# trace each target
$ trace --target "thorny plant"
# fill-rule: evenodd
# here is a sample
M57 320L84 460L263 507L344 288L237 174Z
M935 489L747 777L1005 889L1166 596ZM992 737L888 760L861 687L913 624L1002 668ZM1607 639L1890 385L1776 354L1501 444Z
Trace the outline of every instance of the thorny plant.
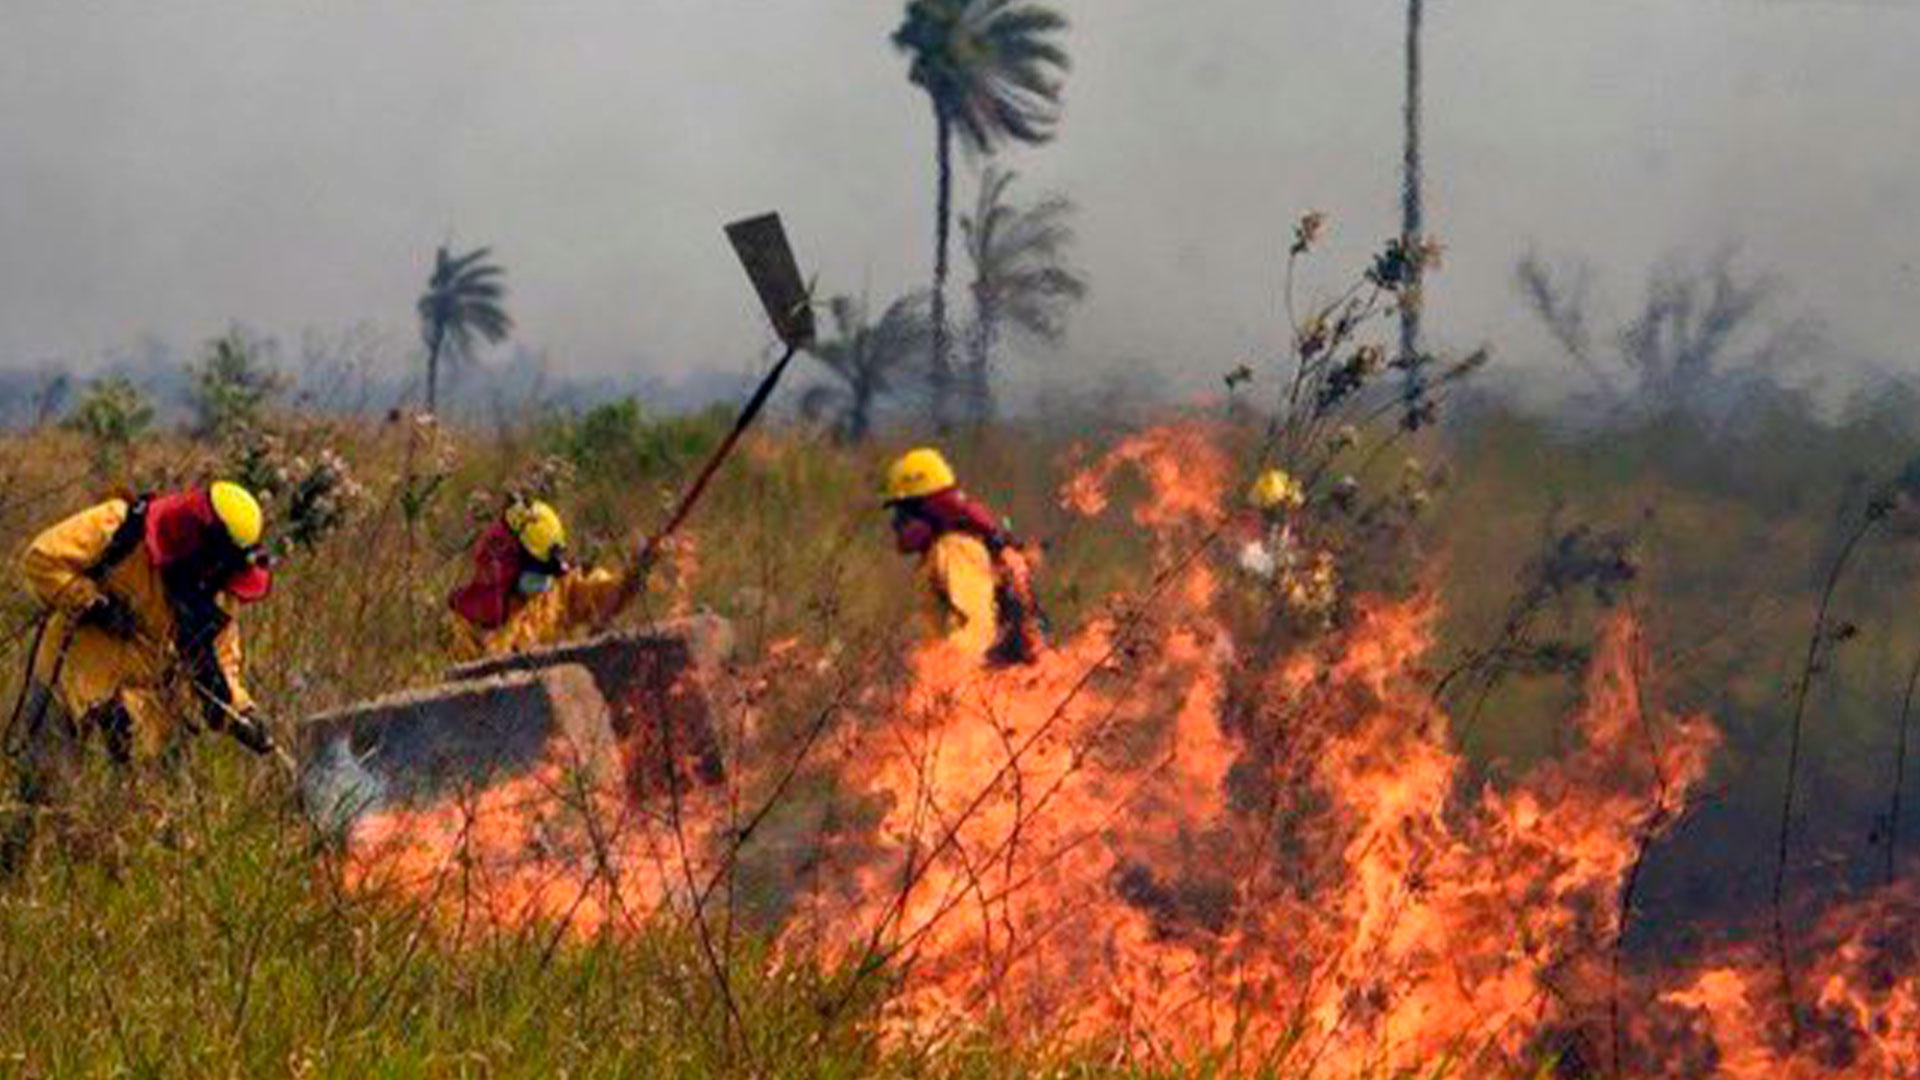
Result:
M451 477L457 458L454 442L432 415L422 413L403 422L405 445L404 467L395 491L396 505L406 525L410 539L428 513L435 498Z
M1267 459L1300 478L1310 496L1323 483L1336 458L1352 448L1363 450L1368 465L1402 438L1432 425L1451 390L1486 364L1491 354L1484 348L1450 364L1429 353L1390 358L1383 327L1409 299L1408 293L1421 276L1439 268L1441 247L1432 239L1409 251L1398 239L1390 240L1357 279L1335 296L1302 310L1295 287L1301 262L1325 236L1326 216L1313 211L1297 222L1286 265L1283 301L1291 336L1287 350L1273 360L1282 388L1269 426ZM1393 427L1370 447L1357 444L1390 418ZM1402 375L1399 388L1381 388L1380 378L1390 371Z
M1584 523L1562 528L1557 510L1544 521L1539 551L1522 568L1520 582L1492 643L1469 651L1436 681L1435 694L1443 699L1454 692L1470 702L1463 721L1463 736L1470 735L1489 698L1502 682L1513 675L1576 675L1592 660L1586 645L1541 635L1540 622L1552 608L1589 596L1600 609L1611 609L1624 600L1641 571L1632 549L1637 537L1631 531L1603 531Z
M1268 514L1266 526L1276 565L1272 593L1285 621L1296 629L1325 630L1334 626L1341 596L1364 590L1400 590L1415 584L1405 577L1416 561L1407 545L1434 491L1447 483L1446 471L1427 468L1417 457L1404 456L1398 477L1382 480L1374 472L1400 444L1435 424L1446 398L1490 360L1485 347L1451 363L1426 352L1391 357L1392 321L1401 307L1418 301L1413 294L1424 275L1439 267L1441 248L1431 238L1410 249L1399 238L1388 241L1358 278L1333 297L1303 308L1296 289L1300 266L1325 236L1327 217L1312 211L1296 222L1287 258L1282 299L1291 337L1286 349L1270 362L1280 388L1253 471L1282 468L1295 486L1295 504ZM1255 365L1244 363L1226 375L1230 417L1243 414L1238 391L1255 378Z
M258 429L245 430L230 440L225 460L226 474L263 500L275 525L272 542L276 556L284 556L296 550L311 552L346 523L368 498L365 486L355 478L345 459L326 440L325 428L315 427L289 435Z
M1912 469L1872 490L1858 514L1849 521L1826 572L1800 669L1791 687L1792 708L1785 780L1782 791L1778 839L1771 884L1772 936L1789 1046L1798 1051L1809 1017L1804 1015L1796 984L1795 957L1788 923L1787 888L1806 711L1813 682L1829 668L1838 649L1858 636L1858 627L1850 621L1833 619L1831 610L1836 594L1854 558L1870 535L1895 519L1896 510L1911 515L1920 490L1916 472Z

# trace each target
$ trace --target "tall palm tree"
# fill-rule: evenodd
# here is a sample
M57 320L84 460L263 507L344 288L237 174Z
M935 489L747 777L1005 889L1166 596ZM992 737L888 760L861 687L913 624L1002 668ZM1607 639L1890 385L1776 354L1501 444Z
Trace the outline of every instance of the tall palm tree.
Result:
M1063 15L1034 0L910 0L892 44L910 57L909 80L928 94L935 118L937 187L932 305L933 349L930 374L934 417L939 427L946 428L953 373L946 299L952 202L952 146L956 135L970 151L990 154L1007 142L1038 145L1051 139L1058 121L1062 74L1070 67L1067 53L1055 40L1068 24Z
M838 382L810 388L801 399L802 414L813 420L832 413L835 437L843 443L860 443L870 435L875 407L885 398L899 393L927 352L932 334L926 293L916 292L892 302L877 322L870 321L865 303L842 295L829 302L829 313L835 329L835 337L817 342L810 350Z
M1421 144L1422 101L1421 42L1425 0L1407 0L1402 198L1402 248L1409 259L1409 279L1402 291L1400 311L1400 349L1409 379L1417 378L1420 347L1424 276L1421 263L1424 224L1422 151Z
M416 304L427 354L427 411L436 411L440 364L444 357L451 365L471 360L478 339L494 345L506 339L514 324L502 305L506 291L502 279L504 269L487 261L491 249L483 247L455 256L444 244L438 248L427 288Z
M1087 285L1078 271L1066 264L1065 255L1075 236L1069 220L1075 206L1064 195L1050 194L1024 209L1008 200L1008 191L1018 174L990 166L982 177L973 213L961 217L961 230L975 276L971 286L974 314L967 373L970 415L974 423L985 423L993 409L991 378L993 354L1003 329L1048 344L1057 344L1065 334L1067 310L1086 295Z

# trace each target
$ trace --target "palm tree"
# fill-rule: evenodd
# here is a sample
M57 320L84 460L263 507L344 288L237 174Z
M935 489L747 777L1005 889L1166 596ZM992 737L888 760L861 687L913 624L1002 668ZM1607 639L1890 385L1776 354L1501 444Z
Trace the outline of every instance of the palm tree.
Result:
M894 46L911 57L909 80L927 93L935 116L937 174L934 271L931 314L933 333L931 372L932 407L936 424L945 429L952 374L946 295L952 202L952 145L956 134L970 151L989 154L1007 142L1035 145L1051 140L1059 116L1060 78L1070 64L1065 50L1053 40L1068 25L1064 17L1044 4L1027 0L909 0L903 21L892 37Z
M869 321L866 305L843 295L830 301L828 308L837 336L814 344L810 351L838 379L838 385L823 384L809 389L800 401L803 415L813 420L832 413L835 437L846 444L864 441L871 432L873 413L880 400L900 392L928 349L932 334L926 293L916 292L892 302L877 322Z
M427 352L427 412L436 411L439 369L443 356L451 365L471 360L477 338L496 345L507 337L514 325L502 305L505 294L501 267L486 261L491 250L483 246L456 257L444 244L436 250L435 265L426 291L416 304Z
M1078 272L1065 263L1065 252L1075 237L1068 220L1075 206L1064 195L1048 194L1026 209L1015 205L1006 198L1016 173L991 167L983 175L973 214L961 216L961 229L975 275L971 288L975 315L970 344L967 378L972 421L983 424L992 412L991 375L993 352L1003 329L1051 345L1064 337L1067 310L1086 295L1087 285Z

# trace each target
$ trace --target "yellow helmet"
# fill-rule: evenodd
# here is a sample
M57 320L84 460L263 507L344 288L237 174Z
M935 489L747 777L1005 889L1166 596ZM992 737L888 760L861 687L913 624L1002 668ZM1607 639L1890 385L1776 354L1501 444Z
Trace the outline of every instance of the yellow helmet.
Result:
M1252 506L1263 511L1297 508L1305 502L1305 494L1300 484L1282 469L1270 468L1260 474L1248 492L1247 499Z
M237 484L220 480L210 486L210 498L216 516L221 522L230 538L241 548L251 548L260 542L264 527L264 513L256 498L246 489Z
M956 486L957 479L951 466L938 450L924 447L911 450L891 464L886 474L885 499L889 503L907 499L926 497Z
M515 501L505 513L506 524L526 552L539 561L547 561L566 544L565 528L557 512L544 501L535 500L526 502Z

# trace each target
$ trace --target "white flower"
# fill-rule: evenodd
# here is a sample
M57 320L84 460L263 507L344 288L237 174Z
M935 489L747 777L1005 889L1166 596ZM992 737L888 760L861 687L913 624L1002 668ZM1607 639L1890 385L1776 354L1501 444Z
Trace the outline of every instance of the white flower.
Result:
M1248 543L1241 548L1237 560L1240 569L1251 576L1264 580L1273 580L1278 568L1273 554L1264 542L1256 540Z

